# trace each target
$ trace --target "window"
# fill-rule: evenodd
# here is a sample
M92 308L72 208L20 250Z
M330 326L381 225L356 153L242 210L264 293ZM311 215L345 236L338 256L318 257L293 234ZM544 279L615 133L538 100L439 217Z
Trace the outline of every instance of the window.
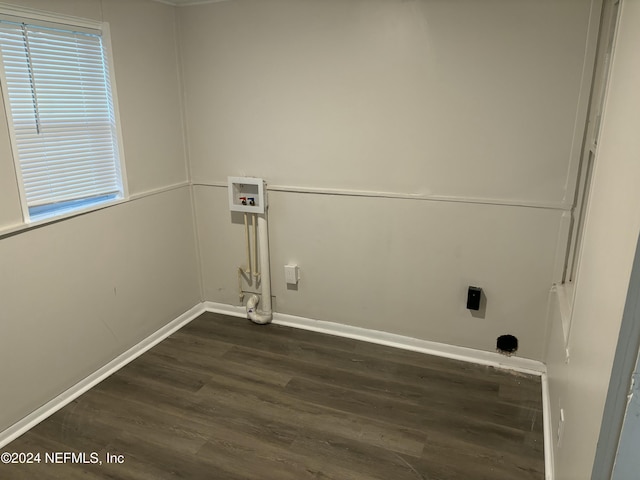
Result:
M31 222L86 209L123 198L125 192L108 64L101 31L33 21L8 16L0 18L0 73L7 116L10 126L16 169L21 191L25 221Z

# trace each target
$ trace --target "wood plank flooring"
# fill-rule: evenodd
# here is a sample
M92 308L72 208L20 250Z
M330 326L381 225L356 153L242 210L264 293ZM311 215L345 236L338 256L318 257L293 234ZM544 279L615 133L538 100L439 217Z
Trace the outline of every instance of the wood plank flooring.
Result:
M541 387L539 378L342 338L272 325L258 326L245 320L206 313L7 446L1 451L41 453L41 463L0 465L1 479L89 479L156 480L160 479L283 480L328 479L343 480L484 480L542 480L544 476ZM91 452L103 463L50 463L52 452L86 453L86 462L92 462ZM123 455L124 463L106 463L106 454Z

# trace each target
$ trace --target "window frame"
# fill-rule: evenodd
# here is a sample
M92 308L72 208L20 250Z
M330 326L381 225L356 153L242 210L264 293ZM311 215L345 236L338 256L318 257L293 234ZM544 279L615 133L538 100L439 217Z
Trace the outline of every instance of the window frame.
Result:
M0 5L0 16L11 20L60 29L70 31L92 31L100 35L108 74L114 119L117 154L117 160L116 169L120 176L122 195L112 199L90 204L69 210L63 210L45 217L33 219L29 211L18 151L16 135L6 82L2 80L0 87L4 112L7 123L12 152L15 176L19 193L23 221L24 225L34 226L57 221L126 202L130 199L121 125L111 39L109 24L105 22L77 17L46 12L28 8Z

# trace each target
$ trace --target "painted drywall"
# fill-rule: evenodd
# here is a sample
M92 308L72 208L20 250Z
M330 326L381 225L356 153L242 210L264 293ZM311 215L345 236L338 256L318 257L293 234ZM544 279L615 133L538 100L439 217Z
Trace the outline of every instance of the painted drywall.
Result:
M239 0L231 2L179 8L193 178L195 182L225 180L227 175L244 173L268 178L272 184L392 191L453 196L491 198L562 204L582 67L590 2L586 0L543 1L473 0L451 2L433 1L361 0L300 2L293 0Z
M187 181L181 114L173 7L145 0L61 1L42 2L26 1L21 5L38 6L64 14L86 14L91 18L103 19L110 23L127 170L131 193L139 194L158 188L160 192L101 210L0 238L0 326L0 363L5 366L0 374L0 431L22 418L166 324L201 300L190 187L163 190L167 187ZM0 229L18 222L19 203L15 191L0 189ZM0 173L13 172L4 162L12 155L4 129L0 129Z
M640 164L637 160L640 152L640 139L637 134L637 127L640 123L640 60L637 55L637 46L640 41L640 2L622 2L620 21L593 180L577 281L568 346L570 358L568 364L564 361L562 329L555 326L551 331L550 348L548 362L551 402L555 429L557 429L557 411L562 407L565 412L564 432L560 447L555 452L557 480L583 480L590 477L630 276L636 245L640 231L640 191L637 186L640 182ZM552 304L552 317L556 326L560 319Z
M558 458L559 439L561 416L561 408L566 407L561 400L562 393L568 388L568 372L565 365L568 360L566 354L565 335L563 329L563 310L560 303L565 300L559 294L557 286L552 288L549 295L548 314L549 327L546 350L544 360L548 367L548 376L550 409L547 413L551 426L550 437L553 443L549 446L552 450L554 459Z
M357 198L345 200L341 197L270 192L270 240L274 307L278 312L396 333L407 336L450 344L492 350L499 335L509 333L523 339L519 353L526 358L540 358L544 335L544 316L555 241L552 234L558 227L558 212L534 208L524 216L518 207L471 205L448 202L419 202L403 199ZM225 203L226 188L195 187L198 232L201 240L205 298L233 305L238 305L237 265L245 265L244 224L241 215L231 215L226 208L209 208ZM465 307L467 285L481 285L487 298L486 318L475 317ZM299 264L302 276L297 289L287 288L283 266L289 263ZM540 236L534 247L524 250L520 247L533 236ZM447 224L447 231L432 231L429 226Z
M105 0L102 7L104 20L110 23L119 108L121 119L129 189L131 193L139 193L182 182L187 180L182 123L181 94L179 81L175 24L175 8L147 0Z
M189 190L184 188L103 210L0 240L0 294L2 333L0 340L0 360L5 367L0 374L1 431L102 366L188 309L198 302L198 285Z
M434 1L356 0L319 2L241 0L178 8L191 170L196 192L205 299L225 303L237 303L237 267L244 263L242 224L233 224L220 186L231 175L261 176L271 185L389 192L447 197L461 203L270 192L271 250L276 311L355 325L485 350L494 350L497 335L508 333L520 334L520 354L540 361L544 350L548 290L553 280L553 266L562 209L568 207L565 191L585 48L590 1ZM488 301L484 318L473 317L465 308L467 284L485 288ZM298 290L287 289L282 278L283 264L296 261L300 263L302 278Z

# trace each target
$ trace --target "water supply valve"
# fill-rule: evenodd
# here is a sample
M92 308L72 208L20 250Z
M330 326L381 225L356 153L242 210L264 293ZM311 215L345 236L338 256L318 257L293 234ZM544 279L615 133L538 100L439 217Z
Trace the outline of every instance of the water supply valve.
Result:
M266 205L265 185L263 179L250 177L228 177L228 184L229 206L231 211L236 211L250 213L264 214Z

